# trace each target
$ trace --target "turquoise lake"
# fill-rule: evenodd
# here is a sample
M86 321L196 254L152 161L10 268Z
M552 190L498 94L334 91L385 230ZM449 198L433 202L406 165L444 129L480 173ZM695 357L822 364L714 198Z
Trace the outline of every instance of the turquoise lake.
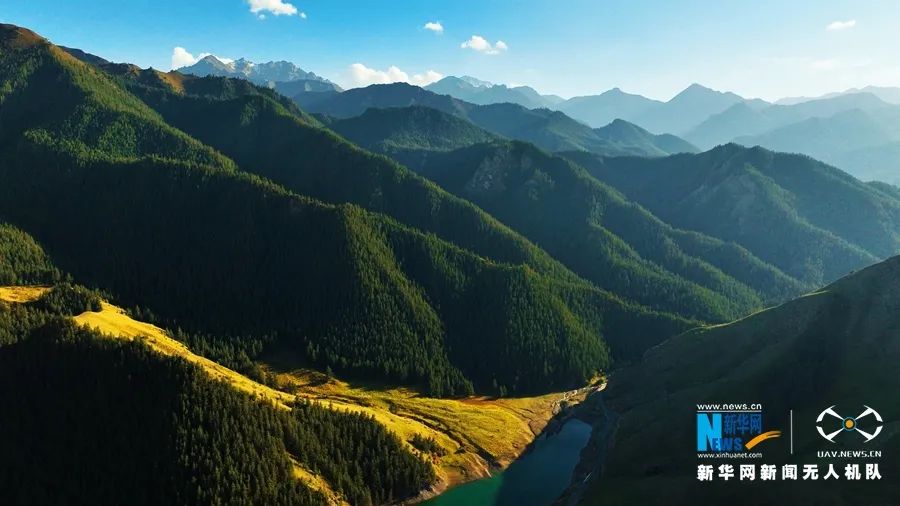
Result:
M581 451L588 442L591 432L591 426L577 419L568 420L559 432L551 436L540 437L530 452L512 464L505 470L490 477L459 486L422 504L429 506L543 506L551 504L568 486Z

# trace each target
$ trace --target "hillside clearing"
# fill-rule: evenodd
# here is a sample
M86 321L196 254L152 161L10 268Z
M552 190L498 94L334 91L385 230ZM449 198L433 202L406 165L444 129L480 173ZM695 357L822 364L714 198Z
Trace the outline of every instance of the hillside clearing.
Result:
M0 288L0 300L11 303L25 303L33 301L44 295L51 288L44 286L6 286Z

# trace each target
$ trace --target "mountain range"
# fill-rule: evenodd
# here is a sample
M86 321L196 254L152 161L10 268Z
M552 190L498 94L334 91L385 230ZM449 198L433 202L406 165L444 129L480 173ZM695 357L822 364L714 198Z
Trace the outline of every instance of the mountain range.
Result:
M599 129L593 129L561 112L544 108L532 110L514 103L499 103L487 105L478 105L402 83L352 89L341 93L304 93L294 96L294 100L305 110L338 118L361 116L369 108L393 108L413 106L423 106L465 119L491 133L511 139L530 142L548 151L584 150L607 155L627 155L660 156L682 151L696 151L695 147L673 135L656 136L634 125L628 125L624 122L616 122Z
M599 95L575 97L567 100L543 100L541 95L530 89L472 85L459 78L449 77L429 87L433 91L478 104L516 103L529 108L546 108L560 111L574 119L595 127L603 127L618 119L659 134L676 134L693 145L705 150L731 141L750 146L760 145L774 150L801 153L825 161L866 180L878 180L896 184L900 183L900 153L894 118L900 103L900 89L870 86L812 98L789 98L770 103L757 99L745 99L733 93L720 92L694 84L666 102L651 99L615 88Z
M382 90L367 88L347 94L335 84L288 62L252 63L243 59L226 63L210 55L191 66L178 69L183 73L244 78L273 88L283 95L290 97L303 109L342 118L359 115L368 107L397 107L423 105L465 117L493 133L509 138L531 142L550 151L584 150L609 155L629 155L653 156L695 151L730 142L751 146L758 145L775 150L802 153L835 165L863 179L900 184L897 168L900 146L888 114L881 112L900 102L900 92L895 88L869 86L814 98L797 97L779 100L773 104L757 99L746 99L733 93L716 91L695 83L664 103L615 88L598 95L576 97L566 100L554 95L543 95L529 87L499 85L467 76L448 76L423 88L428 91L455 99L463 104L410 89L400 82ZM667 135L677 142L662 142L668 148L632 149L618 149L600 129L615 130L625 123L612 124L618 119L657 135ZM877 115L873 119L852 115L855 110Z
M351 140L388 155L462 197L472 201L526 235L582 276L608 287L616 277L603 270L601 258L634 258L636 272L650 273L637 264L649 260L668 271L667 275L721 291L725 285L715 285L707 276L720 269L728 283L748 283L767 300L781 299L830 281L900 250L895 240L899 218L895 195L885 188L861 183L844 173L808 158L728 145L700 154L685 154L661 158L633 157L606 157L585 151L561 153L572 165L520 143L509 144L452 115L417 107L369 110L357 117L334 121L328 125ZM658 296L670 290L655 290L653 299L637 290L646 283L632 280L612 290L663 310ZM646 248L645 236L632 236L635 228L659 238L650 244L671 241L670 249L658 253ZM592 246L584 244L590 228L605 229L609 237ZM610 236L621 240L626 249L616 252L605 243ZM739 245L747 250L723 253L724 244ZM605 260L622 274L628 270L622 262ZM612 211L623 198L627 205L618 212ZM745 259L745 265L730 263L739 258ZM662 286L661 278L647 286ZM595 255L590 262L579 255ZM736 300L736 292L731 290L729 300ZM786 238L773 242L773 234Z
M756 135L737 137L734 141L745 145L759 145L776 150L803 153L842 168L862 179L882 181L900 185L900 173L898 169L900 150L900 107L892 106L866 110L859 108L840 112L828 117L813 117Z
M425 88L431 91L451 96L458 99L482 105L504 103L513 103L530 108L547 108L560 111L593 127L602 127L617 119L635 123L656 134L680 134L685 133L712 115L722 112L734 104L748 102L755 105L762 102L757 100L748 101L734 94L715 91L694 83L667 102L663 102L624 92L616 88L599 95L575 97L564 101L561 97L541 95L529 87L508 88L502 85L474 86L459 78L448 77Z
M562 98L554 95L541 95L532 88L526 86L508 87L504 85L496 85L467 76L460 78L449 76L429 85L424 88L437 94L448 95L472 103L482 105L501 103L511 103L520 105L530 109L543 108L552 108L565 101Z
M232 61L224 62L213 55L208 55L191 65L175 69L182 73L203 77L208 76L228 77L246 79L257 84L273 87L279 87L285 90L283 94L298 93L302 91L341 91L340 87L330 81L311 72L307 72L290 62L286 61L275 61L264 63L255 63L243 58Z
M710 118L684 136L703 148L730 141L749 146L760 145L771 149L805 154L832 164L866 180L878 180L894 183L900 182L900 160L897 156L898 131L896 118L900 117L900 106L888 104L872 93L853 93L802 102L794 105L774 105L763 108L753 108L740 104Z
M825 94L817 97L787 97L773 102L777 105L793 105L804 102L821 99L833 98L842 95L846 95L862 93L869 93L874 95L886 102L891 103L896 105L900 105L900 87L890 87L867 86L860 88L851 88L844 91Z
M808 101L793 105L773 105L762 107L751 107L743 103L737 104L718 114L713 115L687 133L686 137L704 147L709 147L728 142L743 136L758 135L812 118L827 118L839 113L857 109L867 111L880 109L889 106L873 94L864 93L860 94L841 95L832 98Z

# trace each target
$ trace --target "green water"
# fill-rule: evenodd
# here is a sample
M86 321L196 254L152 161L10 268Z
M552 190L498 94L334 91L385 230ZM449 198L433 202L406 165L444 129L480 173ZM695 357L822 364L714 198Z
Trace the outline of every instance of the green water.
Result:
M591 433L591 426L573 418L567 422L557 434L539 439L529 453L509 466L506 470L491 477L459 486L423 504L431 506L545 506L550 504L562 493L569 483L581 451L587 443Z

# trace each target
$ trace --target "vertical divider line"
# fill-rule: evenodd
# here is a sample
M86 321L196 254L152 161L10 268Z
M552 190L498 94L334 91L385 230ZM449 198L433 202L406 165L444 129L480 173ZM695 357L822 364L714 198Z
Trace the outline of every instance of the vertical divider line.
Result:
M790 413L790 454L793 455L793 411L791 408Z

